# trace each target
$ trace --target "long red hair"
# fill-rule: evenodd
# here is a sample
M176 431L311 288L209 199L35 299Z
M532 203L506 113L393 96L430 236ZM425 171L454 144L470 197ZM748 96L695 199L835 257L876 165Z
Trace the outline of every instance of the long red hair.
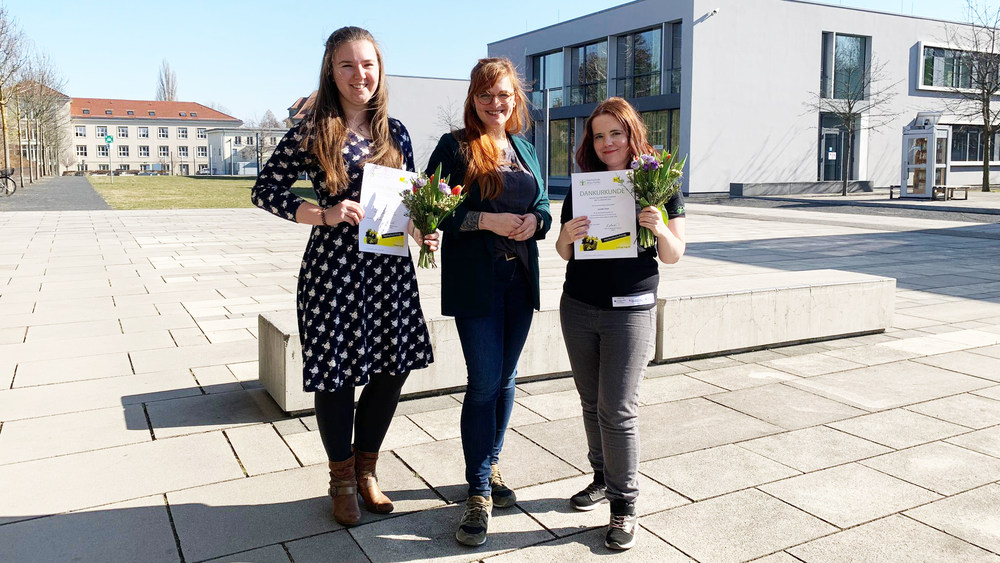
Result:
M505 125L505 131L509 134L520 134L530 123L527 98L522 81L513 63L507 57L480 59L471 72L470 83L464 109L465 138L462 146L468 169L465 179L466 186L478 181L483 199L495 199L503 190L502 176L496 167L502 153L487 131L476 110L476 96L490 89L506 77L511 81L515 105L514 110Z
M600 115L609 115L615 118L623 126L629 142L629 160L633 159L642 154L654 154L654 149L648 141L646 127L638 113L627 101L619 97L612 97L598 104L586 121L584 135L576 154L577 164L583 172L606 171L607 167L599 158L594 148L593 131L593 120Z

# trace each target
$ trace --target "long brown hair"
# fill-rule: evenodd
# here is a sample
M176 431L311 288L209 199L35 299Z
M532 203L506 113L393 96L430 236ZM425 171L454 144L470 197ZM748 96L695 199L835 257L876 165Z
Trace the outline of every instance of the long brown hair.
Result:
M505 125L505 131L510 134L520 134L530 123L527 98L522 81L513 64L508 58L481 58L471 72L468 92L464 108L465 142L462 146L468 168L465 179L466 186L478 181L484 199L493 199L500 195L503 189L502 177L496 167L502 153L489 135L476 110L476 96L488 90L506 77L511 81L515 105L514 110Z
M610 115L619 121L624 128L629 144L629 160L633 159L642 154L654 154L654 149L648 141L646 127L636 110L625 99L618 97L612 97L598 104L586 121L584 136L576 153L576 160L578 165L583 172L607 171L607 165L601 161L594 148L593 131L592 121L599 115Z
M313 154L326 176L326 188L334 195L341 193L348 184L347 169L343 157L343 148L347 138L347 126L339 92L334 79L336 51L343 45L356 41L369 41L375 50L379 67L378 83L374 94L368 103L368 118L372 138L371 153L366 161L392 167L402 167L404 159L396 140L390 131L388 119L388 97L382 53L372 34L363 28L348 26L334 31L327 40L321 68L318 91L310 115L306 118L304 147Z

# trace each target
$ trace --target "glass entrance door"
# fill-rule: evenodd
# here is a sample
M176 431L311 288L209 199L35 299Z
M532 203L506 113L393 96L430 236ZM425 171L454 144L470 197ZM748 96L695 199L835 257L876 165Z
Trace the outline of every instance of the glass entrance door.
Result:
M824 128L821 134L820 151L821 149L820 162L820 168L819 181L838 181L842 180L842 170L843 164L841 160L844 155L841 154L843 137L843 132L838 129L830 129Z

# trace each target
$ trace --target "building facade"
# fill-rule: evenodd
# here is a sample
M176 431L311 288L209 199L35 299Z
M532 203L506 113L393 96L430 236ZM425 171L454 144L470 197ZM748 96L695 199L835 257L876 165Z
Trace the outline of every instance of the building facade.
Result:
M70 102L70 147L77 161L67 169L81 171L152 171L175 175L190 175L210 170L208 130L221 127L237 127L242 124L240 120L197 103L83 98L72 98Z
M785 184L817 186L842 179L845 155L851 180L866 180L877 186L901 184L902 128L914 122L917 112L942 111L941 123L950 126L948 177L940 179L949 184L975 183L982 174L981 130L972 119L949 113L955 87L963 83L959 52L943 39L965 24L796 0L641 0L489 44L490 56L507 56L519 66L532 88L534 128L530 131L554 194L566 193L585 119L600 100L612 95L624 96L641 112L653 144L690 155L684 181L684 193L728 193L732 184ZM881 128L869 131L869 115L861 114L849 156L844 154L844 124L815 104L822 97L836 98L852 87L849 69L869 72L875 62L883 68L883 81L865 87L895 93L878 111L891 116ZM1000 172L1000 151L994 151L996 164Z
M267 161L274 149L287 132L287 128L222 128L207 129L207 134L209 158L207 166L208 173L214 175L258 175L258 157L262 164Z

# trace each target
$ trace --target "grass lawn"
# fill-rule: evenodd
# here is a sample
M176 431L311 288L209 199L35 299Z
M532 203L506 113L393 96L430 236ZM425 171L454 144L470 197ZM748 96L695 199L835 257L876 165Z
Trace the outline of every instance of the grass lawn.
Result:
M250 192L256 177L168 176L116 176L113 184L108 176L88 176L90 183L114 210L155 209L234 208L254 207L250 199ZM298 181L293 188L293 192L313 203L315 195L309 181Z

